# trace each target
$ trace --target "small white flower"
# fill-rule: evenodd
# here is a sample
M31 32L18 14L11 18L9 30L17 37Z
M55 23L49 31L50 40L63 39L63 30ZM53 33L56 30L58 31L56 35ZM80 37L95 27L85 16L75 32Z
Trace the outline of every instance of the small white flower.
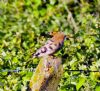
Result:
M6 54L3 50L2 55L2 56L6 56Z

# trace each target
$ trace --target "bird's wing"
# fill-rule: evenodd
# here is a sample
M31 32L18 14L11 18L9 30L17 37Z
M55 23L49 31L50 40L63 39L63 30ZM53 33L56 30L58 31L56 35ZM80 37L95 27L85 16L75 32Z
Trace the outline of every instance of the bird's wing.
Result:
M35 55L35 57L39 57L52 54L53 53L60 47L57 46L59 45L54 43L50 40L46 42L46 44L39 49L37 50L35 54L33 54L33 58Z

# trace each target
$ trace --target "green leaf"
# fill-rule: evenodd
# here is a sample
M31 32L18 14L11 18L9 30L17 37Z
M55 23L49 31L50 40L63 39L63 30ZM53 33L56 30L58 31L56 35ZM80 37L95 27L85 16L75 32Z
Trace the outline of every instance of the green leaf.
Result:
M77 91L78 91L85 82L86 78L84 77L79 77L79 79L77 80L79 80L76 86Z
M13 63L17 63L18 61L17 57L14 57L12 61Z
M95 91L100 91L100 86L96 86Z

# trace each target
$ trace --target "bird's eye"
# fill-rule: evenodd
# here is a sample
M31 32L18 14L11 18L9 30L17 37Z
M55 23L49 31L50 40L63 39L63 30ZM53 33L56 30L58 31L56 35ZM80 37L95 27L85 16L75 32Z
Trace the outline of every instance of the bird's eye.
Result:
M49 35L53 35L53 32L49 32Z

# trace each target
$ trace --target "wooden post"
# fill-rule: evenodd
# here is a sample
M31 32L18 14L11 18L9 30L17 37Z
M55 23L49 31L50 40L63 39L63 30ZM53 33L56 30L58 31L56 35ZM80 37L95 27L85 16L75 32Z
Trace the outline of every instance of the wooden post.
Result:
M30 81L30 87L31 91L57 91L57 88L63 72L63 68L61 63L61 59L59 58L55 58L51 56L49 56L45 58L42 58L42 61L41 59L37 67L35 72L32 77Z

